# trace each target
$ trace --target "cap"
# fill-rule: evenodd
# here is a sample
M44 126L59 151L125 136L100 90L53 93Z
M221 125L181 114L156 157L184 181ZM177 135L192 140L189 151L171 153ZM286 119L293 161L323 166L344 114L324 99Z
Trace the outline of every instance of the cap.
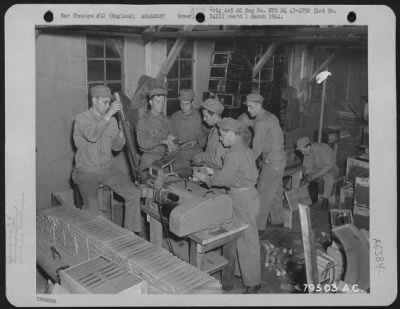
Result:
M241 122L232 118L228 117L227 118L223 118L218 124L218 126L220 129L227 130L231 130L237 133L240 133L242 130L243 126Z
M92 97L96 97L111 98L111 91L109 87L102 85L98 85L90 88L90 93Z
M181 89L180 92L179 99L182 100L191 100L189 101L193 100L193 99L195 95L194 91L191 89Z
M298 149L302 148L308 144L310 144L310 141L308 137L301 137L303 138L299 138L296 143L296 148Z
M149 89L148 94L148 95L150 98L156 95L159 96L167 96L168 91L164 88L160 87L156 87Z
M251 93L246 96L246 105L249 102L253 102L262 104L264 100L264 97L262 96L258 93Z
M220 101L214 98L210 98L203 102L202 103L202 107L210 111L218 114L222 114L224 107Z

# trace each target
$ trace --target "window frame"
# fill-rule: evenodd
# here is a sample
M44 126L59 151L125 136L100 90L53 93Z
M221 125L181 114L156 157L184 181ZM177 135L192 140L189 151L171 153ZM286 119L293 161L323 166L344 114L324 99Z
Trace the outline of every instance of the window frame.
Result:
M104 85L108 86L110 84L121 84L121 91L124 91L125 85L124 63L125 41L123 36L110 37L95 35L90 34L85 36L86 42L85 46L86 66L86 82L88 97L90 93L89 91L90 87L97 85ZM104 78L103 80L89 81L89 61L103 61L103 70ZM115 57L107 57L106 53L107 39L117 39L121 41L122 50L119 58ZM102 40L103 46L103 57L89 57L88 52L88 46L90 39ZM107 79L107 63L111 61L119 61L121 68L121 74L120 79Z

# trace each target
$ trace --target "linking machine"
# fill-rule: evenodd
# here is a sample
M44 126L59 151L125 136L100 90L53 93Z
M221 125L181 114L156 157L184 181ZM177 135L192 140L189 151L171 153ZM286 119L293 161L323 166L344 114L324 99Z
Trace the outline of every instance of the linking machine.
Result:
M233 215L231 198L226 194L225 190L219 189L211 189L207 188L196 179L201 179L200 174L210 172L210 169L194 167L194 171L199 177L186 177L175 173L172 169L172 164L175 155L171 154L153 163L149 170L149 176L145 179L142 192L148 206L159 212L160 217L169 223L169 230L177 236L182 237L226 222L232 220Z

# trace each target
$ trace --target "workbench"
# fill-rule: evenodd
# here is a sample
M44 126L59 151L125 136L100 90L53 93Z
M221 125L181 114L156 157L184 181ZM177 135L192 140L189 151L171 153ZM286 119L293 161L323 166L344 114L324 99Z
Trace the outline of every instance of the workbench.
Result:
M241 236L243 231L248 228L248 224L242 222L235 218L230 222L197 232L184 237L189 241L189 263L210 274L220 272L227 262L222 256L214 254L212 250L220 248L229 243L235 240ZM162 247L162 238L163 232L162 225L157 205L148 199L145 204L141 206L142 211L148 216L148 220L150 227L150 242L157 246Z

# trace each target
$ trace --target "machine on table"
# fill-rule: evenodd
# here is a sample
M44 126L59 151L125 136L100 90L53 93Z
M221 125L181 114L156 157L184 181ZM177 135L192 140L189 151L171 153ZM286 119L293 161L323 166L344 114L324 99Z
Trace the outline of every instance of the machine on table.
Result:
M233 218L232 201L225 189L209 189L197 181L190 180L174 173L170 167L173 159L167 157L163 160L154 162L150 169L150 175L145 182L142 192L146 202L142 207L142 211L147 214L150 225L150 241L157 246L162 246L163 228L179 237L185 237L189 239L189 262L210 274L219 271L227 262L222 256L216 255L211 250L221 247L239 237L248 225ZM205 168L193 168L198 172L211 172Z

